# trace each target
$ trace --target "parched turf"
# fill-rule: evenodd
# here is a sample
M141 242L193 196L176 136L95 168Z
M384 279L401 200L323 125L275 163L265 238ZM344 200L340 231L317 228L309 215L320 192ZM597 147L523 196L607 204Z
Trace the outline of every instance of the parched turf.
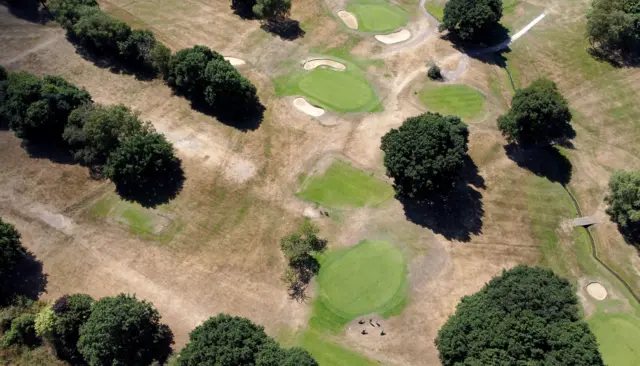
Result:
M302 336L300 342L300 346L307 350L316 359L320 366L369 366L378 365L378 363L367 359L363 356L357 353L332 342L326 339L316 331L308 330Z
M429 110L446 115L455 115L465 119L470 119L476 117L482 112L485 100L481 93L474 89L464 85L451 85L435 86L431 82L418 92L419 99Z
M347 6L347 10L355 15L358 21L358 30L381 33L388 33L394 31L408 23L408 13L402 8L392 5L387 0L351 0Z
M608 314L601 312L592 317L587 321L596 336L605 364L615 366L631 366L640 365L640 319L630 314Z
M376 93L362 71L354 64L341 60L336 60L347 65L347 69L343 71L337 71L330 68L319 67L310 71L297 70L273 80L276 87L276 95L298 95L305 96L310 103L332 111L344 113L351 112L377 112L383 109Z
M297 195L305 200L317 203L324 206L336 208L354 207L373 206L381 203L392 197L394 193L392 188L384 182L340 160L335 160L325 172L321 175L310 177Z
M320 260L321 266L320 272L317 278L318 286L318 295L314 305L314 312L310 324L312 328L337 332L348 322L361 315L372 313L376 313L384 317L399 314L406 304L407 298L407 264L404 254L396 247L384 241L363 240L356 246L330 253Z

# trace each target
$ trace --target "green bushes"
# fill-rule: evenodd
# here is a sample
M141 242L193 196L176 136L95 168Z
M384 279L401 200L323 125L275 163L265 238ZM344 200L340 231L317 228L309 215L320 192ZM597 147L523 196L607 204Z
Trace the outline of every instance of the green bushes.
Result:
M6 347L14 345L35 346L39 344L39 341L35 331L35 316L32 314L23 314L12 320L10 329L4 333L2 340L2 346Z
M640 171L615 171L611 177L609 183L609 192L605 199L608 204L607 213L611 218L613 222L617 223L622 232L627 239L635 242L639 239L640 227Z
M21 245L21 238L19 233L12 224L7 223L0 219L0 305L8 303L12 300L12 286L14 283L16 275L16 270L20 262L24 260L28 254L27 250Z

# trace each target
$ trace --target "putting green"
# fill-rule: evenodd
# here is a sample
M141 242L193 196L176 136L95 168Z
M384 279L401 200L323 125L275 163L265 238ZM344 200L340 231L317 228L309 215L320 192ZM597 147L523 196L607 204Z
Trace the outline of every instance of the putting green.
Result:
M420 100L426 107L432 111L447 115L455 115L465 119L470 119L475 117L482 111L484 104L484 97L481 93L474 89L463 85L453 85L435 86L430 83L417 93Z
M640 345L637 340L640 339L640 320L632 315L619 313L617 314L607 314L600 312L587 321L598 341L600 350L602 354L605 364L615 366L623 366L627 365L631 366L640 364Z
M385 201L393 196L393 190L389 185L378 179L340 160L335 160L322 175L310 177L303 188L298 194L298 196L308 201L315 202L323 206L336 208L351 207L361 207L369 205L375 205Z
M376 313L383 317L396 314L406 305L407 281L407 267L404 255L398 248L386 242L364 240L354 247L331 253L321 263L321 269L317 279L319 287L319 293L315 310L321 310L315 314L322 319L317 319L311 323L317 325L344 324L358 316L370 313ZM334 326L321 327L336 330Z
M347 10L355 15L358 21L358 30L382 33L388 33L408 24L408 13L401 8L390 4L384 0L353 0L349 2Z

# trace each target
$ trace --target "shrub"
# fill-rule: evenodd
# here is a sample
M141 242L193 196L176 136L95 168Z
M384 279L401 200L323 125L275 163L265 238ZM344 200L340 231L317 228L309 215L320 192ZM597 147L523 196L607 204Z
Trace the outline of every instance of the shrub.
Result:
M493 33L492 31L497 27L502 16L502 0L450 0L445 4L443 19L440 27L440 31L447 30L464 42L481 42L489 40Z
M26 249L22 246L19 233L12 224L7 223L0 219L0 304L6 304L10 299L11 288L12 283L15 279L15 271L19 264L28 254Z
M83 13L87 11L88 8L98 7L98 3L94 0L48 0L48 6L49 10L60 25L68 31L72 31L73 26L79 19Z
M254 85L237 71L230 63L223 59L213 59L208 63L204 72L204 77L206 81L206 87L204 91L205 99L209 105L219 110L231 112L237 112L246 109L246 107L256 103L257 99L256 89Z
M23 314L12 320L11 327L4 335L2 341L2 345L6 347L14 345L22 346L22 345L31 347L39 345L39 340L35 331L35 316L32 314Z
M381 147L385 154L384 163L388 175L394 179L394 189L399 196L416 197L420 198L432 192L447 190L451 188L467 156L468 146L468 128L457 116L443 116L439 114L429 112L416 117L412 117L405 120L399 129L393 129L382 137L382 143Z
M156 70L162 75L164 79L168 79L169 66L171 58L171 52L169 48L160 42L156 42L151 52L150 56L152 67Z
M80 329L90 316L92 306L94 301L91 296L84 294L75 294L61 296L51 307L55 315L53 330L52 342L58 356L62 359L70 361L74 364L80 364L83 359L77 348Z
M130 26L123 22L113 18L104 13L98 8L92 8L91 11L82 14L73 27L73 33L83 45L88 47L97 52L104 54L118 53L120 50L119 44L126 44L131 34L131 30Z
M430 66L430 67L427 74L430 79L434 80L438 80L442 79L441 69L435 64L434 64Z
M120 54L124 60L142 66L151 66L152 59L151 54L157 42L154 35L151 31L137 29L132 31L126 40L119 42L118 46Z
M50 341L53 334L55 319L55 314L49 305L41 309L35 317L34 324L35 330L37 335L43 339Z

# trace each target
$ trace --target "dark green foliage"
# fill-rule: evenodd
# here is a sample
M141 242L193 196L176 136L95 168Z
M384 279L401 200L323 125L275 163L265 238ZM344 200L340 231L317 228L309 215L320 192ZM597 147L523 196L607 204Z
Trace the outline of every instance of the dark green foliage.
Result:
M295 347L283 351L284 355L282 362L279 366L318 366L317 361L305 350L301 348Z
M553 81L546 79L538 79L527 88L518 90L512 99L511 108L508 113L498 118L498 127L509 143L515 142L522 145L546 145L564 141L574 137L575 133L570 123L572 118L567 101L562 95Z
M128 38L118 44L119 51L123 59L129 62L132 62L141 65L151 65L152 59L151 55L156 45L156 40L154 34L148 30L135 29L137 30L132 30Z
M467 126L456 116L443 116L439 114L429 112L416 117L407 118L399 129L393 129L382 138L381 148L385 152L384 163L388 175L394 179L394 188L399 196L414 197L422 197L434 191L444 191L451 188L467 156L468 132Z
M93 50L105 54L118 53L120 50L119 44L124 44L125 49L128 39L131 34L131 29L129 25L104 13L98 8L93 8L92 11L83 14L73 26L73 32L81 44L89 47Z
M174 54L169 63L168 81L169 85L175 87L178 91L191 97L198 97L203 98L204 91L206 87L205 70L210 60L225 60L221 55L205 46L196 45L194 47L180 50Z
M249 17L253 16L253 8L256 4L257 0L231 0L231 7L234 11L234 12L243 17Z
M609 183L609 192L606 198L608 205L607 212L613 221L617 223L622 228L625 233L637 235L638 228L640 225L640 171L616 171L611 177Z
M73 25L78 21L82 13L86 11L87 7L98 7L98 3L94 0L50 0L48 3L48 7L54 17L59 24L68 31L72 29Z
M78 343L78 349L90 366L115 365L149 365L155 360L163 363L170 353L173 336L169 328L160 322L160 316L156 309L149 303L145 301L139 301L133 296L122 294L114 297L105 297L94 303L89 317L80 329L80 337Z
M288 16L290 12L291 6L291 0L257 0L255 5L251 8L256 17L261 18L284 18Z
M297 347L288 349L282 349L276 342L272 341L267 343L266 343L256 359L255 366L318 366L317 362L306 350Z
M135 200L144 205L153 206L165 202L169 199L174 197L181 188L184 177L180 161L175 155L172 145L166 140L164 136L153 131L150 126L143 132L135 134L121 142L119 147L110 154L104 168L104 174L114 182L120 195L127 199Z
M0 219L0 304L5 303L10 292L10 286L15 279L15 271L20 262L28 255L27 250L21 245L21 238L19 233L12 224L7 223Z
M169 48L160 42L156 42L150 54L151 63L152 67L160 73L164 79L168 79L169 65L171 58L171 52Z
M7 71L5 69L1 64L0 66L0 81L3 81L7 79L8 75Z
M10 75L7 90L8 101L7 106L9 117L9 125L18 137L33 140L45 140L52 142L60 138L64 129L67 119L72 110L83 104L91 102L91 98L87 91L79 88L60 77L54 76L45 76L42 80L31 74L19 72Z
M502 0L451 0L446 3L444 10L443 20L440 26L440 31L448 30L452 34L465 42L484 42L491 38L493 30L497 27L502 15Z
M482 289L474 295L463 297L456 311L439 331L436 343L443 365L603 365L596 339L585 322L580 317L577 298L571 285L568 281L555 275L551 270L520 265L494 278Z
M149 127L140 120L136 115L123 105L101 106L103 105L88 104L75 109L69 116L67 125L64 131L63 137L72 150L75 159L86 165L100 165L105 163L109 155L117 149L124 140L137 134L141 133Z
M79 338L79 332L81 327L89 318L94 301L91 296L84 294L64 295L53 304L52 309L55 313L54 330L53 328L52 342L58 356L62 359L69 361L73 364L81 364L83 359L78 350L77 345Z
M289 287L289 295L295 299L303 299L305 295L305 290L312 277L318 273L319 269L319 263L312 254L319 253L326 249L327 241L317 236L319 229L309 219L305 219L298 231L282 238L280 245L283 253L288 262L289 266L282 277Z
M430 67L427 74L430 79L434 80L438 80L442 79L441 69L436 65L434 64L430 66Z
M37 346L40 342L36 334L34 325L35 319L35 315L26 313L19 316L12 321L10 329L4 333L2 340L2 346L6 347L14 345L22 346L22 345L31 347L33 346Z
M592 8L588 15L587 30L587 37L594 48L605 56L614 60L621 60L623 61L636 58L640 55L640 0L593 0Z

